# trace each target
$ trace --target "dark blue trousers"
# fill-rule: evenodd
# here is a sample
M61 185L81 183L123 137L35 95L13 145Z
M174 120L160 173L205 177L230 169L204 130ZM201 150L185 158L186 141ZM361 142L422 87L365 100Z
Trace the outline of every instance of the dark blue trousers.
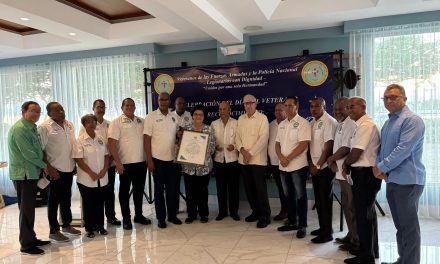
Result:
M287 205L288 219L290 224L294 225L298 224L299 227L303 228L307 227L307 210L308 204L306 188L306 183L308 172L308 168L307 166L297 170L290 172L281 171L281 176L282 186L284 193L287 198Z
M60 226L57 218L58 212L58 205L60 209L62 223L62 227L67 227L71 224L72 220L71 205L71 192L73 177L73 172L62 172L58 171L61 177L57 180L51 180L49 185L48 204L48 217L50 229L50 233L54 233L60 230Z
M387 198L390 208L394 224L397 230L396 237L398 248L399 259L398 264L416 264L420 263L421 238L419 222L417 213L418 209L419 200L424 188L424 185L401 185L393 183L388 183L386 193Z
M180 176L177 172L177 164L173 163L173 161L163 161L158 159L152 158L155 166L155 171L153 175L154 183L154 193L156 216L158 220L165 220L168 213L168 219L172 219L176 217L177 205L177 198L179 194L179 190L177 188L178 184L180 181Z

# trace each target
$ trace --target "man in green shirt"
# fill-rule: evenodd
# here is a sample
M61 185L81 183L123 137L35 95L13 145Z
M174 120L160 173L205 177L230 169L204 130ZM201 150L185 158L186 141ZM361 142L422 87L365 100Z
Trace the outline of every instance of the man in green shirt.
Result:
M17 193L18 206L20 211L19 218L19 226L20 230L19 239L21 246L20 251L25 254L44 254L44 250L37 247L50 244L50 241L44 241L37 239L34 231L35 209L35 201L37 189L37 183L39 179L41 170L47 173L47 169L46 165L43 161L43 154L37 133L36 124L40 117L41 109L37 102L29 101L22 104L22 118L15 123L9 131L8 136L9 164L10 162L9 172L10 178L13 182Z

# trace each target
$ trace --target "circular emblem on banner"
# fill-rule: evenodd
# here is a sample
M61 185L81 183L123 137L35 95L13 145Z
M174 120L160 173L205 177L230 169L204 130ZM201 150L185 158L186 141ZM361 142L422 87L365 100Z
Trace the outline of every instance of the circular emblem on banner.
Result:
M318 86L322 84L327 80L328 76L328 69L326 65L322 62L317 60L313 60L305 64L302 70L301 75L303 80L307 85L312 86Z
M154 87L155 91L159 94L163 92L170 94L173 92L174 88L174 81L172 77L170 75L166 74L161 74L155 79L154 83Z

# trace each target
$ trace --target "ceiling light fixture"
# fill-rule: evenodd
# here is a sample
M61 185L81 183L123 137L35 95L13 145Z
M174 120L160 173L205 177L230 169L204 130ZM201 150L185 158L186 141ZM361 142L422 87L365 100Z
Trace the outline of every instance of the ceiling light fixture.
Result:
M30 19L26 17L21 17L20 20L25 21L29 21Z
M71 35L69 36L76 36L76 33L72 32L67 34Z

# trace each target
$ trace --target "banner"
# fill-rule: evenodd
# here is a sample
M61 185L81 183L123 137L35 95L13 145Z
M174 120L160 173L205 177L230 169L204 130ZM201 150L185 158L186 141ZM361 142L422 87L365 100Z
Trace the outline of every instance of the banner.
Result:
M300 104L299 114L304 117L310 117L309 100L316 96L325 98L327 105L327 109L331 109L333 98L333 86L332 82L333 72L333 64L332 55L314 55L310 56L303 56L229 64L204 66L170 69L151 70L152 93L153 109L158 109L158 94L165 91L171 95L171 108L174 108L174 99L180 96L185 97L188 112L196 104L201 104L206 107L208 114L204 122L208 124L214 120L219 118L218 105L221 101L228 101L231 106L231 116L236 118L245 113L242 101L244 95L252 93L258 100L257 110L267 115L270 122L273 118L274 107L276 103L281 102L288 96L298 96Z

